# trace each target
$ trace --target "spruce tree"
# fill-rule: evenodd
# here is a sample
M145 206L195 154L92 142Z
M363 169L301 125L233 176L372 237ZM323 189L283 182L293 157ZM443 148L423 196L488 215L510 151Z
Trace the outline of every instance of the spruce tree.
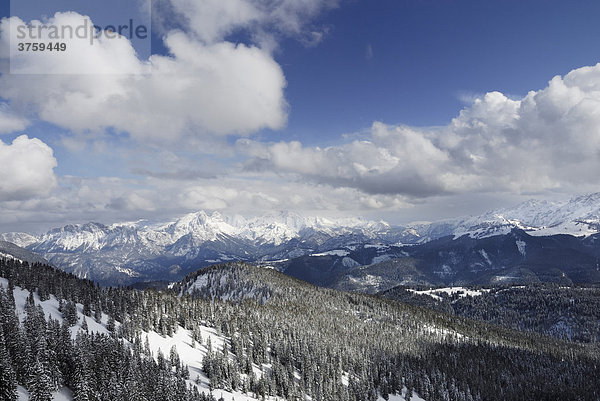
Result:
M17 401L17 386L16 375L10 363L10 358L5 346L2 327L0 324L0 400L13 401Z
M47 371L42 362L37 358L33 367L28 385L28 388L30 395L29 401L51 401L52 399L51 393L52 385L51 379Z
M78 319L77 315L77 311L75 303L72 301L67 301L63 308L63 315L64 319L68 322L69 326L74 326L77 322Z

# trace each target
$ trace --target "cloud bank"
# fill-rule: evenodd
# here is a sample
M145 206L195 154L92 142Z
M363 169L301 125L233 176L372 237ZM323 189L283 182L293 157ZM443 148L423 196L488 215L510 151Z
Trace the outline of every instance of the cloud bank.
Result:
M30 122L13 111L26 110L31 121L41 120L61 128L61 145L69 152L87 152L86 139L106 139L103 151L118 153L122 160L145 159L138 167L132 161L129 172L115 171L115 177L55 177L56 161L51 148L41 140L20 136L10 144L0 142L0 197L1 223L58 221L113 220L175 214L201 209L257 213L269 209L289 209L360 214L366 211L397 211L425 201L443 198L465 199L473 194L524 194L548 191L586 191L598 190L600 162L600 65L580 68L551 80L546 87L516 99L495 91L476 98L444 127L414 127L374 122L362 139L326 147L308 146L300 141L263 142L251 136L263 129L282 130L287 123L288 105L285 98L286 78L274 55L280 37L294 37L309 46L321 41L327 28L311 25L318 15L338 5L338 1L312 0L246 0L220 1L164 0L157 3L170 11L159 16L168 53L141 60L127 39L101 40L92 45L72 39L63 58L47 53L22 53L14 62L33 71L46 70L44 75L1 74L0 79L0 135L24 130ZM75 26L87 18L74 12L55 13L46 23ZM15 17L0 21L0 42L4 47L15 24L25 23ZM236 33L245 38L243 43L232 43ZM227 140L231 135L238 139L233 149Z
M252 157L245 167L249 170L272 171L312 182L356 189L368 194L394 194L417 198L439 195L475 192L505 192L522 193L574 187L591 187L600 184L600 178L597 173L600 169L600 65L573 70L564 77L555 76L544 89L530 92L521 99L511 99L498 92L490 92L474 101L445 127L423 128L387 125L381 122L374 122L366 139L329 147L305 147L299 142L285 142L262 144L244 139L239 141L240 149Z

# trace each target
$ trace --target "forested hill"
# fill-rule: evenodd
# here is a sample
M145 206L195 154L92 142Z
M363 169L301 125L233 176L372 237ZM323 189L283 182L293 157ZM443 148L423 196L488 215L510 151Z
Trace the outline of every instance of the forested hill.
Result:
M0 259L1 341L0 376L2 399L12 400L17 382L32 394L45 394L57 388L70 388L76 400L201 400L225 393L226 399L247 400L275 397L287 400L310 398L314 400L369 400L388 399L390 394L403 394L404 398L432 400L526 400L561 399L598 400L600 393L596 379L600 373L598 349L594 346L569 343L501 328L379 298L316 287L274 271L239 263L220 265L196 272L168 291L103 288L47 266Z
M21 261L26 261L30 263L36 263L47 264L48 262L42 257L37 254L26 249L18 246L13 243L5 241L0 240L0 257L17 259Z
M600 342L600 286L567 286L549 283L540 283L523 286L501 286L489 288L467 288L461 287L413 290L402 285L379 293L378 296L442 311L454 315L466 317L524 331L532 331L559 338L581 342Z

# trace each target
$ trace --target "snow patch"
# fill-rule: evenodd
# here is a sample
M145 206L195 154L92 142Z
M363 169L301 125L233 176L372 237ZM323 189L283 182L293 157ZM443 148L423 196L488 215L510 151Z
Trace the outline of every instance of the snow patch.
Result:
M351 268L356 267L361 265L356 261L353 259L349 257L344 257L342 260L342 264L344 267Z
M320 253L314 253L309 256L336 256L343 257L349 255L350 251L337 249L336 250L332 250Z
M387 261L392 259L394 258L390 255L386 255L388 254L384 255L381 255L373 257L371 261L371 264L375 264Z
M517 240L516 243L517 248L521 255L525 257L526 255L526 244L525 242L521 240Z
M481 255L485 260L487 264L491 266L492 264L491 260L489 258L487 253L484 249L480 249L479 252Z
M115 269L120 272L126 274L131 277L136 277L140 276L140 274L132 270L132 269L120 267L121 266L115 266Z
M24 262L21 260L16 258L12 255L0 252L0 258L2 258L14 260L21 262Z
M391 401L406 401L406 397L407 389L405 386L402 390L401 394L391 394L388 396L388 400ZM420 397L417 393L413 392L412 397L409 399L412 401L425 401L424 399ZM377 400L378 401L385 401L385 400L380 394Z
M428 295L437 300L443 299L437 294L443 293L451 296L457 293L459 297L464 297L469 296L473 297L482 295L483 293L491 291L488 289L482 289L474 290L458 286L460 287L451 287L441 288L426 290L420 290L408 289L408 291L421 295Z

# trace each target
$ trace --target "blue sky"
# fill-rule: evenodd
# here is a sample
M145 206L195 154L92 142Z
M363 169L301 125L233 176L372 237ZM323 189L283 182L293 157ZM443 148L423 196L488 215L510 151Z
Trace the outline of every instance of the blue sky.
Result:
M320 138L319 131L335 138L341 132L352 132L369 127L374 119L393 124L425 126L446 124L465 105L461 98L497 90L513 96L523 96L530 90L542 89L553 76L565 74L577 67L596 64L600 53L600 26L597 22L600 11L600 3L591 1L404 1L384 0L380 1L351 1L323 17L323 23L331 26L330 32L318 47L305 48L291 39L277 56L288 79L287 97L292 106L288 127L299 138ZM368 45L372 47L372 59L366 57Z
M287 209L309 214L365 217L402 223L476 213L533 197L550 199L598 190L597 168L599 163L600 75L596 66L600 55L600 3L592 1L465 1L319 0L268 2L257 0L203 1L157 0L152 7L152 58L143 53L149 41L129 43L125 37L82 48L69 41L69 52L61 56L4 52L0 81L0 157L6 161L0 176L0 231L19 230L37 231L70 222L135 220L141 218L162 219L197 210L217 210L227 214L259 214L275 209ZM76 24L86 15L101 26L135 17L147 4L126 7L95 2L49 1L42 10L33 2L13 1L12 9L4 1L1 14L16 24L47 16L46 23ZM4 18L0 38L4 47L12 46L9 20ZM19 74L7 70L8 61L25 68Z

